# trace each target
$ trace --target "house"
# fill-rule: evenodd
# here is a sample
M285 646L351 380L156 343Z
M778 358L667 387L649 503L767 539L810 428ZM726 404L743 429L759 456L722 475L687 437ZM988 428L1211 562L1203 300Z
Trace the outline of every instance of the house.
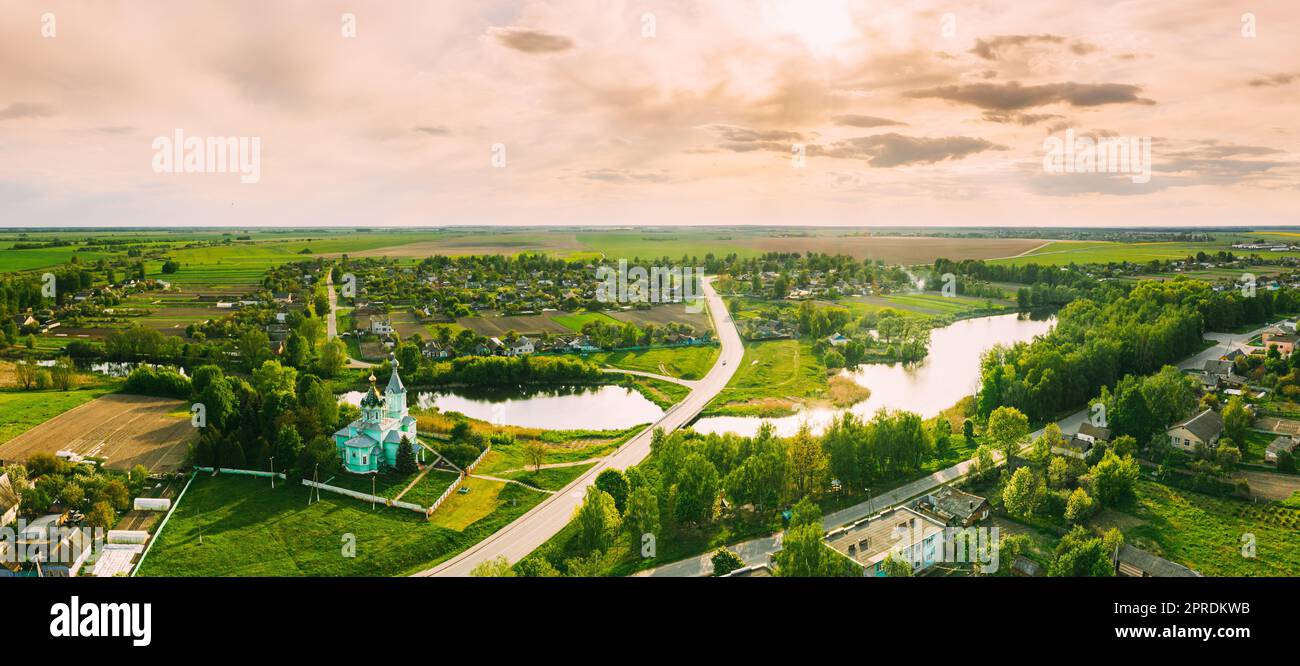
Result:
M989 516L990 508L988 501L984 497L964 492L950 486L944 486L936 492L922 496L912 506L917 512L930 517L950 527L969 527Z
M1012 565L1012 572L1014 576L1023 577L1040 577L1045 575L1045 571L1037 562L1022 555L1018 555Z
M506 354L510 356L518 356L532 354L535 350L535 342L526 336L521 336L512 344L507 347Z
M1210 409L1206 409L1170 427L1166 431L1172 446L1187 451L1194 451L1199 448L1212 448L1216 446L1224 428L1222 417L1216 412Z
M1245 352L1244 352L1239 348L1235 348L1223 356L1223 360L1230 361L1230 362L1234 361L1238 358L1246 356Z
M8 474L0 474L0 527L7 525L16 520L20 507L20 497L10 481Z
M422 350L422 354L427 358L436 359L441 359L451 357L451 351L436 341L430 341L425 343Z
M1300 445L1300 439L1291 436L1281 435L1274 439L1267 447L1265 453L1265 460L1266 464L1277 465L1279 454L1283 451L1293 454L1297 446Z
M395 356L390 356L392 374L385 390L381 393L376 387L374 374L370 376L371 387L360 401L361 417L334 433L334 440L344 467L347 471L360 474L375 473L396 467L399 450L404 440L413 447L417 462L422 460L424 448L418 444L416 419L409 415L405 387L398 374L398 362Z
M284 324L280 324L271 324L266 327L268 337L270 341L277 342L287 340L290 333L290 327Z
M1076 437L1094 443L1106 443L1110 441L1112 434L1110 429L1092 424L1091 422L1084 422L1079 427L1077 431Z
M849 343L851 339L839 333L837 333L828 337L827 341L833 346L839 347L844 346Z
M282 291L272 292L272 298L276 303L289 304L293 302L293 296L292 292Z
M1300 342L1300 336L1293 333L1282 333L1271 330L1263 333L1261 337L1265 349L1277 348L1282 356L1289 356L1294 350L1297 342Z
M31 327L33 328L39 325L39 321L29 314L21 314L13 316L12 318L19 330Z
M369 328L370 332L380 336L384 336L391 335L394 331L390 321L387 317L379 317L371 316L369 320L370 325Z
M591 352L600 351L600 348L594 344L590 337L584 335L575 338L568 343L569 351L582 352Z
M824 543L863 567L863 576L886 576L884 562L891 553L898 559L903 559L912 563L915 572L923 571L944 558L945 526L942 522L907 507L900 507L871 518L867 518L831 531L825 536Z
M1201 574L1189 568L1154 555L1146 551L1124 544L1119 547L1113 559L1113 564L1118 575L1128 577L1201 577Z

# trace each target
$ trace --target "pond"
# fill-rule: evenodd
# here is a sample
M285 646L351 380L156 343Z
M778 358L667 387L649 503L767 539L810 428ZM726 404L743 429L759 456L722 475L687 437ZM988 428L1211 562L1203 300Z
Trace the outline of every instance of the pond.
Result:
M924 418L932 417L978 390L980 357L994 345L1027 341L1050 330L1055 322L1054 316L1031 317L1027 315L1009 314L963 320L933 331L928 356L920 363L911 365L899 363L863 365L841 372L872 391L869 398L848 408L856 414L867 419L880 409L902 409L918 413ZM757 417L707 417L698 420L692 427L698 432L713 433L733 432L744 435L754 435L763 420L771 421L779 435L791 435L806 421L816 432L845 410L830 408L813 408L788 417L765 419Z
M496 424L556 430L582 429L591 430L611 430L652 423L662 417L664 411L637 391L623 386L604 385L534 388L516 388L500 387L485 389L460 388L441 391L412 391L407 395L411 408L435 408L443 412L459 412L469 417ZM364 392L352 391L340 395L340 401L358 405Z

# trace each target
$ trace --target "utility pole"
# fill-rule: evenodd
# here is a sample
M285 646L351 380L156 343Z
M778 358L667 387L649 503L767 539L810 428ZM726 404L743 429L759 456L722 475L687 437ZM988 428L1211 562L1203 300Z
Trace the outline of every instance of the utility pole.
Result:
M371 495L372 499L372 511L375 510L375 503L376 481L376 477L372 474L372 491Z
M274 463L274 456L270 456L271 485L273 490L275 486L274 480L275 482Z

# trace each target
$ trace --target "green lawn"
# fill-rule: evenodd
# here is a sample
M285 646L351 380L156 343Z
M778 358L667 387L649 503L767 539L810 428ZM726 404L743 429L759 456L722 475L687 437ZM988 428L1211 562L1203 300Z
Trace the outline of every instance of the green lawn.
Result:
M616 368L642 371L690 380L703 378L716 362L721 350L717 345L704 346L657 348L635 351L599 352L588 355L587 360L597 364Z
M591 468L595 463L577 465L566 467L548 468L535 471L530 470L509 473L504 477L546 490L560 490Z
M746 343L744 355L736 372L729 383L704 411L704 415L775 415L792 413L795 400L820 396L827 388L826 372L821 362L812 352L810 343L802 340L775 340Z
M116 385L77 389L69 391L48 390L44 391L10 391L0 392L0 413L4 415L0 420L0 443L4 443L34 427L60 414L89 401L115 391Z
M576 313L554 315L550 317L552 321L566 328L575 333L579 333L586 324L593 321L599 321L606 324L621 325L622 323L612 317L600 312L582 312Z
M1300 576L1300 509L1275 502L1254 503L1232 499L1222 499L1146 481L1139 481L1137 505L1124 511L1141 520L1141 524L1122 529L1128 543L1148 550L1210 576ZM1243 536L1254 535L1256 552L1254 558L1242 556Z
M432 523L418 513L396 508L371 509L369 504L345 497L322 492L321 501L307 506L307 487L281 482L272 491L267 480L227 475L196 477L147 557L139 576L400 576L422 570L455 555L499 529L541 501L546 495L507 483L480 508L460 530L441 526L437 513ZM355 557L345 556L344 544L355 538Z

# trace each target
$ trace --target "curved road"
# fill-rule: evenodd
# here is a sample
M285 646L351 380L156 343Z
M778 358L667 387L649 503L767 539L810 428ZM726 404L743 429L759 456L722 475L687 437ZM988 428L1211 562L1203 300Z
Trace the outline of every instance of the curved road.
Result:
M604 460L513 522L464 552L433 568L416 574L420 576L468 576L474 567L482 562L503 556L514 564L541 545L569 522L572 515L598 474L608 468L623 470L638 463L649 455L653 430L658 427L670 432L691 422L729 381L740 363L743 353L741 340L727 309L710 282L704 281L703 288L711 318L721 345L719 360L705 377L699 380L685 399L667 410L661 419L632 438Z

